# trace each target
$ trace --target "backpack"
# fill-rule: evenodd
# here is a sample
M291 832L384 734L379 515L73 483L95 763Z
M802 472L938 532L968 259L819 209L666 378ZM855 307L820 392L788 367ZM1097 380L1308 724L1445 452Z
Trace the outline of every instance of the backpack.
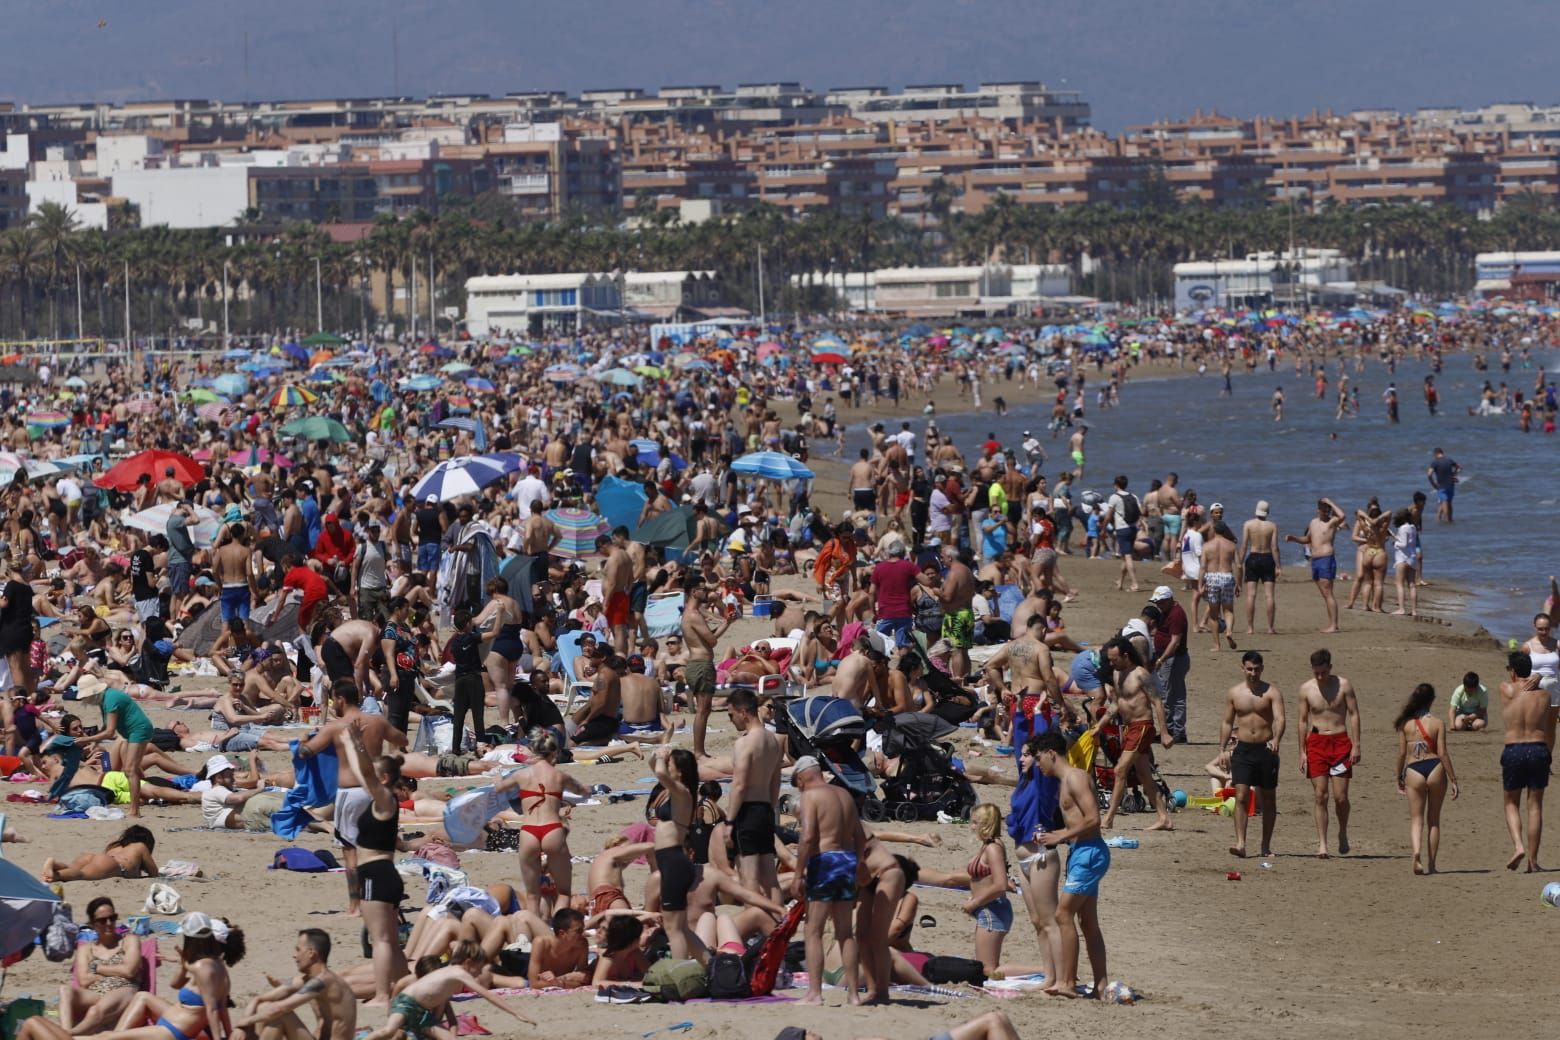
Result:
M74 955L80 930L79 926L73 922L70 905L62 902L55 905L52 918L43 935L42 943L45 956L49 961L62 962L70 959Z
M708 973L708 994L712 999L729 1000L747 999L752 994L743 956L730 952L718 952L710 959Z
M1139 521L1142 515L1141 504L1136 495L1123 491L1120 494L1122 501L1122 519L1128 526L1135 526Z
M678 960L667 958L652 964L643 979L642 988L661 1002L683 1002L690 999L700 998L709 996L708 980L703 966L696 960Z
M933 956L928 959L921 973L931 984L947 984L968 983L978 986L983 985L987 978L982 962L968 958L952 956Z

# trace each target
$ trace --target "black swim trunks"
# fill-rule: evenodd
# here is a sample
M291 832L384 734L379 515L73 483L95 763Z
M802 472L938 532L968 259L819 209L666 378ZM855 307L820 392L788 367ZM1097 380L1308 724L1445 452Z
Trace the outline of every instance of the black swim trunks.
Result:
M739 856L775 854L775 816L773 806L768 802L748 801L742 803L731 825L733 840Z
M322 644L320 653L321 661L329 681L333 682L339 679L355 677L354 661L339 643L331 637L326 637Z
M1253 552L1246 556L1244 564L1244 579L1248 582L1276 582L1276 565L1273 555L1268 553L1257 553Z
M1255 787L1261 789L1276 789L1278 782L1281 758L1264 743L1238 742L1231 756L1231 776L1233 785Z
M1544 742L1526 742L1505 745L1500 759L1504 791L1541 790L1547 788L1552 762L1552 753Z

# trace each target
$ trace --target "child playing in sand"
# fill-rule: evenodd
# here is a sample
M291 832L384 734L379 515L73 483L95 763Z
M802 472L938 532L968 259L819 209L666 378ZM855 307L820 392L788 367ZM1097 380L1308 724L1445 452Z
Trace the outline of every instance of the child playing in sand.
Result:
M363 1040L390 1040L407 1031L415 1037L428 1037L434 1040L456 1040L455 1031L435 1024L441 1017L450 1018L449 1003L452 997L467 989L524 1023L535 1026L534 1022L508 1006L476 981L474 975L486 965L486 959L475 943L461 943L452 951L450 965L441 967L442 958L436 955L420 958L415 967L417 978L392 999L385 1026L367 1035Z

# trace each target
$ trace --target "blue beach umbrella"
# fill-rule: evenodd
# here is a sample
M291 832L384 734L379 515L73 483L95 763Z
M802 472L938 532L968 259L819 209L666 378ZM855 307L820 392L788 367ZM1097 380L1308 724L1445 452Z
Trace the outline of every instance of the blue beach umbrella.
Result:
M442 502L473 494L520 469L523 464L521 457L513 453L495 453L484 455L457 457L438 464L414 486L412 498L416 501L423 501L429 494L434 495Z
M595 496L597 507L611 527L625 526L633 530L646 502L646 495L641 483L626 480L613 476L608 476L603 481Z
M730 467L732 471L768 479L778 480L814 477L814 472L800 462L781 452L761 451L744 455L733 461Z

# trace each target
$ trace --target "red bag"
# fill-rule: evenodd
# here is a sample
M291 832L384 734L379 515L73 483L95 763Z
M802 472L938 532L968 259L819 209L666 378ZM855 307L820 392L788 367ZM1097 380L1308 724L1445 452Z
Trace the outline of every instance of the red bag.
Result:
M804 900L798 900L790 909L786 916L765 938L757 948L748 969L750 992L751 997L769 996L773 991L779 972L784 963L788 946L805 913L806 904Z

